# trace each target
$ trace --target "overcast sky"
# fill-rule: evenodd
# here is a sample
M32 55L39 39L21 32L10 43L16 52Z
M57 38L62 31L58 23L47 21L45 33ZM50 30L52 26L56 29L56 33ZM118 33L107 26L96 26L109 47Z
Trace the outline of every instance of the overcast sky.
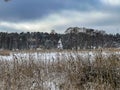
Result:
M64 33L64 32L68 27L72 27L72 26L92 28L105 30L108 33L113 33L111 34L120 33L120 0L13 0L6 2L3 1L5 0L0 0L0 31L9 32L25 32L29 31L34 32L34 31L45 32L49 32L53 29L57 31L56 32L60 33Z

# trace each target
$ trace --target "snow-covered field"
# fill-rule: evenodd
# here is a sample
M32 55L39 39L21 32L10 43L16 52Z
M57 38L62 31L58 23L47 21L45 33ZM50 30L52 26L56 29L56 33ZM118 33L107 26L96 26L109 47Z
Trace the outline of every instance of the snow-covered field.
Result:
M42 60L51 61L56 60L59 56L59 58L64 59L61 57L66 57L67 58L71 56L75 59L78 58L75 56L79 56L79 57L87 59L88 57L90 60L94 60L95 56L100 55L104 56L102 57L107 57L111 55L120 55L120 51L115 51L117 52L113 51L115 52L107 51L100 52L99 50L99 52L93 51L79 51L77 52L73 51L75 52L69 51L70 52L64 51L66 52L62 51L63 52L32 52L34 53L29 52L31 53L27 52L28 53L22 52L19 53L17 52L18 53L12 52L9 54L11 55L5 56L0 55L0 59L3 60L12 60L15 58L13 57L20 58L26 59L26 60L31 58L31 57L35 59L36 60Z

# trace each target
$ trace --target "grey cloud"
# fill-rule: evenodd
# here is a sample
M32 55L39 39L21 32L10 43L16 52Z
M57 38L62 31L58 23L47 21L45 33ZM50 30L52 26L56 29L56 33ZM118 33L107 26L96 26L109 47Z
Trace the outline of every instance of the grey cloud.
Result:
M7 2L7 3L2 0L0 2L0 21L12 22L16 23L19 22L21 23L26 21L27 22L37 20L43 21L42 19L47 17L48 16L53 14L54 13L58 13L65 10L67 11L67 10L71 11L71 15L70 15L72 18L72 11L83 12L88 12L96 11L106 13L108 13L112 16L110 17L102 18L99 20L93 22L91 19L91 23L78 23L80 22L75 23L73 22L72 24L68 25L62 25L54 26L53 29L55 28L57 31L57 28L59 32L61 32L60 30L64 31L67 27L71 26L75 26L96 27L102 27L106 29L109 29L105 27L111 27L109 26L116 28L116 27L119 28L120 22L120 7L117 7L107 6L101 3L100 0L12 0L9 2ZM25 30L18 30L10 28L0 26L0 30L3 31L16 31L20 32ZM89 12L88 14L89 17ZM53 22L52 20L51 22Z
M95 3L95 0L85 0L87 1L81 0L63 0L65 1L59 0L11 0L11 1L6 3L2 1L0 1L0 20L6 20L15 21L24 20L22 21L26 20L35 19L41 18L51 13L58 12L65 9L70 10L72 9L77 10L89 10L93 8L92 2L93 3Z

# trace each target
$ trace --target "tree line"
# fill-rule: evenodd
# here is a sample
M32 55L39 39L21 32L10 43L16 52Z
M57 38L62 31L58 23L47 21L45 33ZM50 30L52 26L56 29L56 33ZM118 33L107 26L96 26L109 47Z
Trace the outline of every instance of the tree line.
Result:
M10 50L21 50L38 49L57 49L58 43L59 40L61 39L63 47L63 49L77 49L75 50L82 49L89 49L106 48L116 48L120 47L120 34L114 34L116 35L110 34L106 34L104 35L99 33L95 35L91 35L84 33L71 33L65 34L51 33L35 32L28 32L14 33L0 32L0 49L3 50L5 49Z
M75 50L80 49L91 49L106 48L119 48L120 46L120 34L113 35L111 34L105 34L105 35L98 33L95 35L91 35L84 33L80 33L76 34L74 33L70 33L62 36L63 48L66 49L77 49Z

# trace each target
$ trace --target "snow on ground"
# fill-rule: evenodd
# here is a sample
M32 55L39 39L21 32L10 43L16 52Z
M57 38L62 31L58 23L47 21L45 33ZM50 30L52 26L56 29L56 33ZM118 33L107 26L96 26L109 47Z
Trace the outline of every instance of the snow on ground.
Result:
M23 59L28 60L31 58L35 60L43 60L50 61L57 60L59 58L60 59L64 58L68 58L72 56L75 60L77 57L75 56L79 56L79 57L91 60L94 60L95 56L100 55L101 55L101 52L88 51L84 51L72 52L68 52L64 51L66 52L43 52L45 53L41 52L27 53L22 53L24 52L20 53L10 53L10 55L8 56L1 56L0 54L0 60L13 60L15 58L19 59L19 58ZM112 54L120 55L120 51L114 52L107 52L103 51L102 54L102 56L107 57L111 55Z

